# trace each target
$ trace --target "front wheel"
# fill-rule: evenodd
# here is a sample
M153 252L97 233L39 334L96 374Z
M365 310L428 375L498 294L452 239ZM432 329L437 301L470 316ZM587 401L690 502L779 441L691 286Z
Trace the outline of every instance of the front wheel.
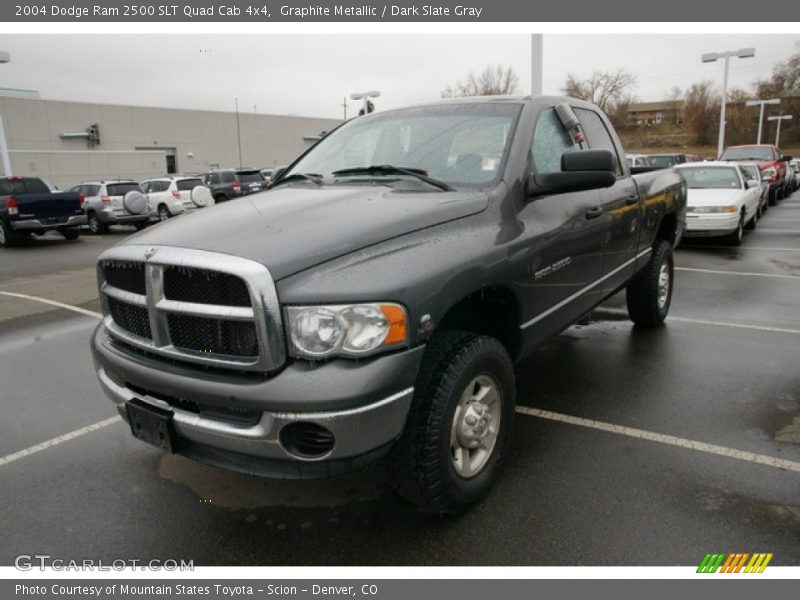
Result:
M744 215L741 215L736 230L727 237L727 241L729 245L734 246L740 246L743 240L745 227L744 222Z
M636 325L643 327L653 327L662 323L668 314L671 303L674 279L674 262L671 244L665 240L658 240L653 247L649 263L629 284L626 290L626 298L629 317Z
M423 360L404 432L393 449L390 462L395 490L425 513L458 513L487 494L494 483L504 459L514 416L515 388L512 363L503 345L496 338L464 332L445 331L436 334L429 344Z

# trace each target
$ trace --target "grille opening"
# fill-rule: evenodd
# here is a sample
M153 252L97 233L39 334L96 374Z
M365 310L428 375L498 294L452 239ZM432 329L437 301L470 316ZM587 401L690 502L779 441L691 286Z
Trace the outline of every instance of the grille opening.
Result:
M247 286L243 280L236 276L215 271L189 267L166 267L164 271L164 292L166 299L203 304L251 307L250 295Z
M122 302L114 298L108 297L107 300L111 317L116 325L129 332L140 337L148 339L152 339L152 334L150 326L149 317L146 309Z
M199 352L251 358L258 356L259 352L255 324L251 322L225 321L213 318L196 317L177 314L170 314L167 318L171 341L174 346Z
M141 295L145 295L146 291L145 268L144 263L123 261L105 261L102 266L103 278L108 285L133 293Z
M320 425L308 422L296 422L284 426L279 435L281 443L287 452L301 458L319 458L329 453L334 448L335 438L331 431Z

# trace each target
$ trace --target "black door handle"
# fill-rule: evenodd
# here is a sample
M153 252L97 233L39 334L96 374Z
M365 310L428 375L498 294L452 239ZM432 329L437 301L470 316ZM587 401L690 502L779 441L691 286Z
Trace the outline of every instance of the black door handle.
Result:
M594 207L586 212L585 215L586 219L593 219L599 217L603 214L603 207Z
M634 194L625 198L626 205L632 205L638 203L639 199L639 196Z

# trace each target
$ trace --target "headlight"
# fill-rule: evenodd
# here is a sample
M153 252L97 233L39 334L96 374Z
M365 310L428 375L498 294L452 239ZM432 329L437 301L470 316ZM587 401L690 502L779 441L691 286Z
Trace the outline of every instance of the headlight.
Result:
M688 207L688 211L694 213L736 213L738 209L737 209L736 205L728 205L726 206L704 206Z
M401 305L390 303L371 303L370 304L332 305L287 307L285 311L290 343L291 354L299 357L318 358L333 356L362 356L384 348L398 346L407 342L407 317L405 309Z
M768 168L763 170L762 179L769 181L773 180L777 175L777 169L775 168Z

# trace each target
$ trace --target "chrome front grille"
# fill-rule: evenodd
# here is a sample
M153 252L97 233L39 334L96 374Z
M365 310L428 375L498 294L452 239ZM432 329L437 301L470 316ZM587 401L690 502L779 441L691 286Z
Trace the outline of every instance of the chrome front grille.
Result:
M105 324L111 336L157 356L211 366L241 370L269 372L278 369L286 359L279 305L272 277L266 267L254 261L210 252L169 247L124 246L110 249L101 255L98 262L98 277Z

